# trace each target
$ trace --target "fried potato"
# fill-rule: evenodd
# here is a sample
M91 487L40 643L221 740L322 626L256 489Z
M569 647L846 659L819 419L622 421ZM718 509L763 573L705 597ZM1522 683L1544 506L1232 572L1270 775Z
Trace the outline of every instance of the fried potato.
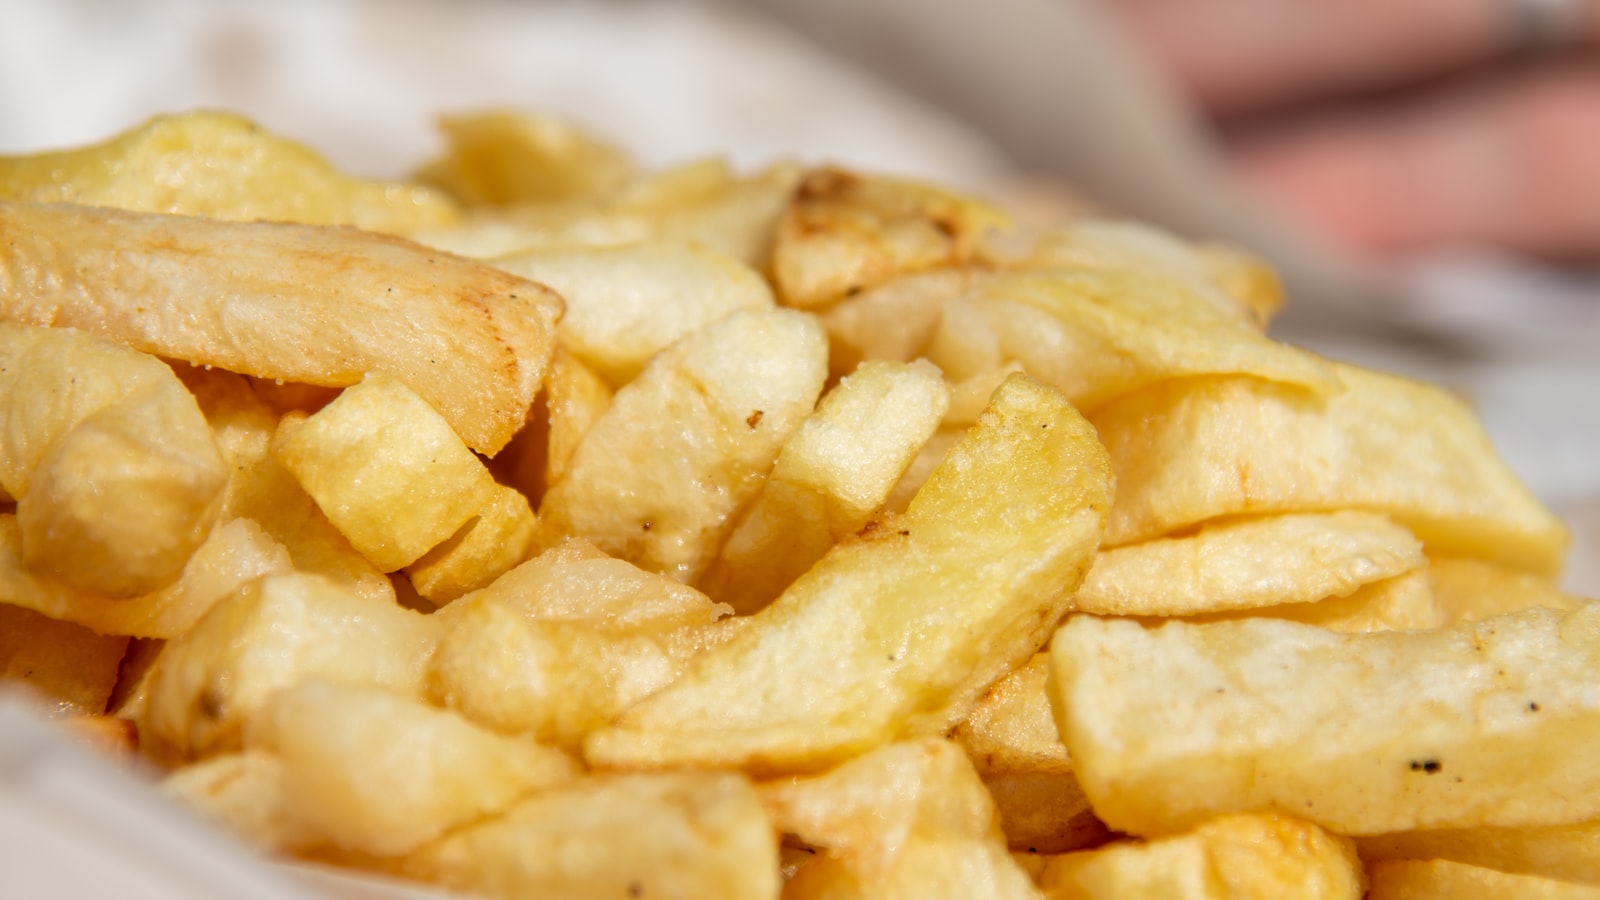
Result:
M1443 860L1422 861L1396 860L1376 863L1371 868L1371 890L1367 895L1370 900L1453 900L1465 897L1490 898L1515 898L1519 900L1600 900L1600 887L1564 882L1532 875L1511 874Z
M1076 610L1103 615L1174 616L1312 602L1326 598L1347 596L1360 586L1396 576L1425 564L1420 543L1409 532L1380 515L1349 511L1327 514L1290 514L1216 523L1187 536L1162 539L1101 551L1074 599Z
M1033 269L1093 269L1111 272L1146 272L1178 283L1225 315L1260 328L1282 304L1282 289L1271 269L1241 251L1216 245L1199 245L1181 239L1171 233L1143 223L1105 219L1083 219L1066 226L1030 236L1024 234L1006 235L985 246L985 255L1004 268Z
M807 309L824 308L849 295L881 283L898 274L970 263L977 259L980 240L988 229L1008 227L1010 219L998 210L976 200L914 182L858 175L838 169L822 168L808 172L795 189L778 227L773 247L773 282L784 304Z
M700 583L702 590L741 613L754 612L772 600L839 541L857 532L877 512L918 452L937 428L950 395L937 370L925 362L910 365L881 361L867 363L832 389L782 448L760 492L743 513Z
M400 381L375 371L311 417L296 420L286 417L274 438L273 452L349 542L381 571L391 572L412 564L458 531L471 518L484 512L495 498L496 487L491 474L437 411Z
M108 597L29 572L21 561L21 532L12 516L0 515L0 601L40 612L55 619L72 622L105 634L164 639L182 634L221 599L261 576L292 571L294 565L285 550L250 520L237 519L216 527L190 558L176 581L151 593L129 598Z
M104 712L117 681L119 667L128 645L127 637L98 634L81 626L55 620L23 608L0 603L0 685L21 684L35 693L40 708L52 717L97 716Z
M350 230L263 222L241 223L73 206L0 203L0 320L85 328L149 353L269 379L339 387L354 384L370 371L389 373L434 405L473 449L492 455L521 427L547 364L562 303L547 288L395 238Z
M222 459L195 401L166 365L146 355L78 331L0 323L0 466L0 483L15 501L22 559L34 570L49 573L79 588L113 596L132 596L161 588L174 580L214 524L226 475Z
M985 690L966 719L952 730L949 737L965 751L990 792L1001 819L1001 826L1012 849L1043 853L1062 852L1102 841L1108 833L1095 816L1073 773L1072 763L1059 737L1046 690L1049 654L1039 653Z
M458 213L447 196L420 185L363 181L340 174L327 161L300 144L268 133L243 117L209 110L157 117L99 144L78 149L19 157L0 157L0 200L79 204L243 221L265 220L324 225L351 225L368 230L388 232L455 221Z
M1111 489L1105 457L1088 424L1054 391L1020 375L1004 384L984 418L949 454L901 516L874 520L856 537L835 547L729 643L696 658L685 676L591 735L584 748L591 765L613 768L728 765L763 772L815 770L904 735L941 733L962 719L982 689L1041 647L1093 556Z
M422 182L437 185L464 204L499 206L527 202L544 202L615 193L631 178L633 167L626 154L569 123L549 118L504 109L467 115L442 115L437 122L448 143L444 157L423 167L416 176Z
M451 619L431 663L428 682L431 699L483 725L506 734L522 734L576 752L587 735L638 701L662 689L682 675L691 659L735 635L739 622L730 621L723 625L691 625L668 629L647 628L615 629L594 621L554 621L531 618L506 603L481 604Z
M1210 820L1185 833L1147 842L1118 842L1096 849L1053 857L1045 865L1038 881L1050 900L1077 900L1081 898L1145 897L1178 900L1278 900L1285 897L1360 900L1365 892L1365 876L1352 842L1309 823L1275 813L1229 815Z
M194 395L210 427L230 475L223 493L221 520L247 518L260 527L267 537L283 546L297 570L325 576L367 598L392 603L396 594L387 576L352 547L285 466L271 454L271 444L280 418L246 377L220 370L207 371L198 367L179 367L178 374Z
M501 605L533 621L578 622L611 631L644 630L661 631L712 624L732 611L728 606L714 603L698 590L608 555L583 539L568 539L510 571L485 588L465 596L439 612L435 620L449 624L482 605Z
M1093 409L1115 398L1163 381L1207 374L1242 374L1324 395L1340 392L1340 381L1330 364L1303 350L1271 340L1236 312L1226 312L1182 284L1147 272L1086 269L1057 269L1008 273L984 282L945 308L946 331L954 331L967 345L986 336L997 356L991 365L1016 359L1032 376L1056 386L1085 411ZM950 371L937 336L928 351L931 361Z
M1333 597L1310 603L1299 603L1191 617L1196 622L1221 621L1249 616L1276 618L1305 623L1343 633L1432 629L1448 624L1444 612L1435 601L1424 571L1419 569L1390 578L1366 584L1347 596Z
M578 775L577 763L556 749L486 731L454 714L378 688L306 681L275 694L247 724L245 746L270 752L283 762L281 785L285 815L300 822L318 842L353 851L390 857L409 851L453 828L505 809L524 794L573 780Z
M1512 873L1532 875L1559 880L1600 885L1600 820L1569 825L1517 828L1488 827L1405 832L1358 838L1357 846L1362 858L1370 864L1388 860L1445 860Z
M799 869L784 889L785 898L1036 898L1040 895L1029 877L1008 853L991 800L962 752L944 740L929 738L881 747L821 775L769 783L762 787L762 796L778 828L823 852Z
M779 891L777 840L752 784L731 773L673 773L668 774L592 777L531 795L503 814L457 830L409 855L401 866L405 874L478 896L599 898L702 897L777 898Z
M657 356L641 376L618 392L607 412L591 428L571 458L565 477L547 491L539 515L554 532L582 536L616 556L690 583L709 565L737 509L756 493L785 440L813 408L826 375L824 334L813 318L791 311L740 312L690 335Z
M488 260L489 265L554 289L566 302L566 311L557 328L561 343L617 388L632 380L656 353L688 334L740 310L761 310L773 307L772 290L754 269L725 255L698 245L655 241L609 247L534 250Z
M284 783L287 776L286 765L277 755L260 749L221 754L175 769L161 781L160 788L163 794L178 800L204 817L228 829L258 849L275 853L299 851L313 847L317 841L306 822L291 815Z
M1091 416L1116 465L1118 491L1106 536L1108 547L1138 542L1215 518L1244 514L1362 509L1385 513L1418 536L1430 553L1467 556L1542 574L1557 572L1569 538L1560 521L1533 497L1495 453L1485 432L1465 405L1439 388L1347 365L1334 364L1345 390L1320 400L1299 391L1249 378L1182 379L1163 383L1098 410Z
M563 478L574 453L585 435L610 407L614 394L604 380L575 357L558 346L546 381L547 441L542 476L536 479L524 478L521 482L534 481L540 488L540 493Z
M1588 685L1600 653L1600 604L1588 603L1568 613L1539 608L1444 630L1344 635L1296 623L1259 619L1198 625L1173 622L1151 630L1131 622L1075 615L1056 634L1051 645L1051 685L1058 726L1097 814L1115 829L1146 835L1179 831L1220 812L1285 809L1340 833L1358 835L1418 829L1562 824L1600 817L1600 756L1589 750L1600 727L1600 699Z
M296 573L261 578L218 603L188 631L168 643L149 674L146 705L140 720L141 735L151 738L158 756L184 761L240 747L244 725L277 691L311 679L381 687L421 697L426 668L437 638L429 618L398 607L367 601L321 577Z
M535 547L539 524L526 497L515 489L495 484L492 488L488 501L456 534L437 545L404 570L418 594L430 602L441 606L471 591L482 588L529 557Z
M1544 576L1515 570L1470 558L1440 556L1430 559L1427 571L1429 583L1446 622L1475 621L1539 606L1562 610L1573 609L1583 601L1579 598L1561 591L1553 580Z
M939 329L943 308L982 280L994 277L993 272L969 267L936 269L900 275L835 304L820 314L830 337L830 364L833 374L841 376L855 370L864 360L875 359L910 362L918 357Z

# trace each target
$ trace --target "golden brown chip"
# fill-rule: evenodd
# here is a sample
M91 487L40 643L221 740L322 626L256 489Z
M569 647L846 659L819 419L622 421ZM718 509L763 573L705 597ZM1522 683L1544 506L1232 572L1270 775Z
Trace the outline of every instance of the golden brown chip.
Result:
M0 320L85 328L156 355L260 377L327 386L348 386L374 370L396 377L437 408L473 449L492 455L520 428L547 366L562 302L547 289L493 269L395 238L352 230L262 222L231 222L65 205L0 203Z
M438 185L465 204L498 206L526 202L545 202L617 192L632 176L632 164L624 153L564 121L507 110L495 110L466 115L442 115L438 123L448 142L446 156L423 167L417 176L420 181Z
M33 692L48 716L98 716L104 712L117 680L120 664L128 645L127 637L98 634L79 625L58 621L23 608L0 603L0 684L22 684Z
M1560 880L1600 885L1600 821L1588 821L1569 825L1515 828L1491 827L1414 831L1357 838L1357 845L1362 858L1370 863L1388 860L1446 860L1508 872L1540 876Z
M1370 868L1371 889L1367 896L1371 900L1455 900L1459 898L1514 898L1518 900L1600 900L1600 887L1566 882L1532 875L1512 874L1444 860L1420 861L1397 860L1374 863Z

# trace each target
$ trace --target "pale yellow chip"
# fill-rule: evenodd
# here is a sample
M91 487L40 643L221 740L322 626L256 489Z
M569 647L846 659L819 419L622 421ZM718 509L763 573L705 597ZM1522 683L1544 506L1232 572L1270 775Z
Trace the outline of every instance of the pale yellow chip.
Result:
M312 679L380 687L420 697L427 665L437 639L431 619L396 606L368 601L321 577L295 573L261 578L220 602L187 632L167 644L149 674L145 707L140 719L141 735L151 741L158 758L184 761L240 747L243 727L278 690Z
M353 225L367 230L392 232L416 227L447 224L457 218L455 206L443 193L420 185L363 181L339 173L324 159L302 145L269 133L241 116L211 111L159 116L99 144L71 150L0 159L0 200L79 204L245 221L264 220L326 225Z
M515 489L496 484L491 489L488 502L454 535L434 547L405 569L406 576L419 594L430 602L442 606L469 592L485 587L501 575L528 559L535 547L539 524L526 497Z
M147 355L73 329L36 327L0 322L0 483L15 501L22 559L36 572L48 573L85 590L123 598L160 589L175 580L216 520L226 476L222 458L193 398L165 364Z
M105 712L118 678L119 667L128 646L127 637L98 634L82 626L56 620L16 606L0 603L0 685L21 684L30 690L47 716L96 716Z
M564 477L549 489L539 509L540 517L554 532L583 536L611 554L691 583L710 563L738 508L757 493L782 444L813 408L826 376L826 338L813 317L787 310L737 313L690 335L657 356L643 374L618 392L608 410L589 430L572 457Z
M870 358L909 362L919 357L939 328L944 307L983 279L994 277L989 271L968 267L955 267L903 274L837 303L821 314L830 337L830 365L834 374L843 376Z
M1600 817L1600 758L1586 749L1600 736L1600 695L1592 689L1592 673L1600 662L1600 604L1588 603L1569 613L1535 609L1443 630L1350 634L1266 618L1197 625L1173 622L1149 630L1133 622L1074 615L1056 634L1051 645L1053 698L1060 732L1096 811L1113 828L1147 836L1182 830L1220 812L1286 809L1342 834L1361 835L1425 828L1559 824Z
M1498 457L1481 425L1462 401L1435 387L1347 365L1334 365L1345 390L1321 399L1294 389L1244 377L1182 379L1165 382L1100 409L1091 416L1116 466L1118 490L1106 537L1109 547L1135 543L1219 517L1278 512L1309 512L1351 508L1385 513L1418 536L1430 552L1474 557L1544 574L1558 572L1569 538L1559 519L1540 504Z
M579 766L562 752L527 740L492 734L455 714L376 688L308 680L275 694L247 724L246 748L270 751L283 762L283 812L317 840L347 850L383 856L399 855L439 836L447 830L501 811L525 794L576 779Z
M1360 855L1369 863L1387 860L1446 860L1508 872L1600 885L1600 819L1568 825L1514 828L1488 827L1415 831L1363 837L1356 840Z
M909 365L876 360L865 364L834 387L782 448L758 496L746 508L699 585L705 592L742 613L753 612L768 603L839 541L857 532L876 513L919 451L939 425L950 395L937 370L925 362Z
M1010 857L990 798L962 751L945 741L930 738L881 747L820 775L764 784L763 797L779 829L822 851L818 857L801 867L785 887L784 896L792 899L903 897L942 898L1011 898L1033 900L1039 896L1028 874Z
M1371 889L1367 896L1371 900L1457 900L1461 898L1514 898L1518 900L1600 900L1600 886L1572 883L1531 875L1506 873L1444 860L1420 861L1397 860L1374 863L1370 869Z
M1059 737L1046 690L1048 654L1039 653L985 690L964 722L956 726L949 736L965 751L992 795L1011 849L1043 853L1062 852L1102 841L1108 833L1091 812L1090 804L1074 776L1071 761Z
M753 786L737 774L708 772L592 777L531 795L503 814L457 830L408 856L400 866L406 875L476 895L501 897L732 898L776 898L779 890L778 842Z
M623 152L565 121L509 110L492 110L473 114L441 116L438 123L448 143L444 157L423 167L417 176L420 181L438 185L458 200L470 205L504 205L529 202L544 202L615 193L632 177L632 164Z
M293 565L288 552L250 520L236 519L216 527L189 559L176 581L151 593L127 598L109 597L30 572L22 563L20 532L13 516L0 515L0 602L31 609L56 619L73 622L103 633L151 638L170 638L182 634L220 600L263 575L292 572Z
M354 548L385 573L410 565L448 538L491 504L497 490L491 474L436 411L399 380L374 372L317 413L300 421L285 419L274 439L273 454L291 473Z
M1424 571L1418 568L1390 578L1365 584L1347 596L1328 598L1310 603L1298 603L1196 617L1192 621L1217 621L1248 616L1269 617L1305 623L1344 633L1433 629L1449 624L1446 615L1435 600Z
M1523 572L1471 558L1437 556L1430 560L1427 573L1431 588L1446 622L1473 621L1537 606L1563 610L1575 608L1583 599L1562 591L1552 579L1543 575Z
M1009 218L981 201L910 181L858 175L838 169L824 168L808 172L797 186L777 230L773 252L773 281L784 303L801 308L821 308L904 273L975 262L981 240L987 230L1009 226Z
M914 499L905 515L874 520L856 537L838 545L725 645L694 659L686 676L624 713L610 728L593 733L584 747L590 763L603 767L741 766L756 771L815 770L904 735L941 733L962 719L983 688L1038 650L1063 611L1097 544L1111 487L1103 451L1087 423L1054 391L1019 375L1002 387L985 417L952 451Z
M564 476L574 453L585 435L610 407L614 394L612 390L600 376L562 348L558 347L545 386L545 405L548 416L546 446L542 476L537 482L544 488L559 482Z
M178 800L205 818L226 828L258 849L269 852L292 852L315 846L316 838L306 822L291 815L284 787L287 766L276 754L257 749L216 755L205 760L176 768L163 779L160 785L162 793Z
M471 447L492 455L521 427L547 365L562 304L552 291L514 276L395 238L361 231L268 222L230 222L87 207L0 203L0 319L83 328L155 355L270 379L337 387L352 385L372 370L400 379L438 409Z
M1293 897L1302 900L1362 900L1366 888L1365 875L1352 842L1305 821L1271 813L1230 815L1213 819L1188 832L1148 842L1115 842L1102 848L1060 855L1046 863L1038 881L1050 900L1089 900L1093 898L1139 897L1166 900L1276 900Z
M222 498L221 520L247 518L260 527L267 537L284 547L297 570L325 576L372 600L394 602L395 592L387 576L352 547L290 473L271 453L271 443L280 418L248 378L220 370L207 371L197 367L179 367L178 373L196 397L230 473Z
M930 359L956 378L1011 361L1019 361L1030 374L1060 389L1075 403L1088 411L1120 396L1168 379L1211 374L1244 374L1322 394L1338 393L1341 384L1329 363L1305 351L1267 338L1254 323L1178 282L1150 272L1080 268L1014 272L979 282L969 293L946 305L941 329L927 350ZM974 357L974 344L987 345L991 358Z
M1348 595L1365 584L1391 578L1426 564L1420 544L1407 530L1374 513L1340 512L1327 514L1289 514L1213 524L1185 537L1165 538L1101 551L1073 602L1079 611L1105 615L1178 616L1310 602Z
M634 378L655 354L683 336L740 310L761 310L773 307L772 291L760 274L745 264L703 246L666 241L651 241L612 247L533 250L489 260L494 267L552 288L566 301L566 311L557 328L562 344L616 387Z

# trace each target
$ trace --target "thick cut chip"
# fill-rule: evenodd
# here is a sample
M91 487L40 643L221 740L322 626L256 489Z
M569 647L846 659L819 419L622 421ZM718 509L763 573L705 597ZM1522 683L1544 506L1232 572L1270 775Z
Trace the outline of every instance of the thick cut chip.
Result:
M538 533L538 522L525 496L515 489L495 484L489 500L462 529L406 568L406 575L419 594L430 602L441 606L469 592L485 587L507 571L526 560L532 553Z
M0 601L40 612L55 619L73 622L106 634L151 638L171 638L182 634L220 600L261 576L291 572L294 567L288 552L250 520L238 519L217 526L189 559L176 581L151 593L127 598L109 597L30 572L22 565L20 532L13 516L0 515Z
M687 334L740 310L761 310L773 307L772 291L757 272L743 263L702 246L656 241L612 247L535 250L490 260L495 267L550 287L563 297L567 310L557 329L562 344L617 387L634 378L655 354Z
M1321 394L1337 393L1341 386L1329 363L1305 351L1265 337L1256 325L1179 283L1148 272L1080 268L1015 272L981 282L969 293L946 306L940 333L929 346L929 359L948 370L941 344L960 346L987 339L1000 362L1019 361L1032 376L1056 386L1084 410L1096 408L1110 400L1167 379L1208 374L1244 374Z
M240 747L243 726L278 691L303 681L318 679L356 685L373 685L420 697L429 659L435 647L435 630L429 618L399 607L366 600L321 577L295 573L262 578L215 605L192 629L167 644L150 672L140 734L153 740L158 755L181 761Z
M1134 897L1168 900L1278 900L1291 897L1306 900L1360 900L1365 894L1365 876L1351 840L1328 833L1313 824L1277 814L1243 814L1219 817L1183 834L1141 843L1117 842L1102 848L1063 855L1050 860L1038 878L1049 900Z
M903 516L872 521L858 536L838 545L728 643L696 659L685 677L621 715L612 727L592 734L585 748L591 764L616 768L733 765L756 771L816 770L903 735L942 733L963 718L981 690L1039 649L1065 609L1097 545L1112 487L1104 452L1087 422L1055 391L1019 375L999 389L989 410L932 475Z
M615 629L593 621L551 621L531 618L507 603L480 604L450 619L429 671L429 691L433 700L499 732L525 735L576 751L590 732L610 721L621 711L679 678L693 657L730 639L743 619L716 625L684 626L671 629Z
M0 320L83 328L156 355L270 379L336 387L354 384L370 371L384 372L403 382L438 409L470 446L494 454L522 425L549 360L562 301L545 287L393 237L352 230L265 222L229 222L74 206L0 203Z
M821 314L830 337L830 363L834 375L842 376L857 368L861 362L872 359L908 362L918 358L940 328L942 312L947 304L971 290L980 280L995 277L983 269L961 267L937 269L898 276L836 304Z
M564 121L505 110L497 110L468 115L441 116L438 124L448 143L446 156L424 167L417 176L421 181L439 185L465 204L496 206L529 202L545 202L616 193L632 176L632 165L625 154Z
M23 558L32 569L53 574L78 587L114 596L131 596L161 588L174 580L215 523L226 474L223 461L195 401L167 366L147 355L74 330L0 323L0 486L15 501Z
M1530 494L1498 457L1482 427L1465 404L1437 387L1336 363L1345 390L1323 399L1250 377L1174 379L1113 403L1091 415L1117 469L1117 497L1105 538L1108 546L1136 543L1216 518L1245 514L1362 509L1385 513L1417 535L1430 552L1468 556L1545 574L1558 571L1569 538L1560 521Z
M197 367L178 367L178 373L194 395L210 425L230 475L222 496L222 521L245 517L261 527L266 535L283 546L297 570L325 576L370 599L394 603L395 592L387 576L353 548L284 465L270 452L279 417L246 377L220 370L207 371Z
M375 372L309 418L293 421L287 416L274 439L273 453L355 548L382 571L393 572L416 561L492 504L496 487L490 472L435 410L402 382Z
M1114 828L1143 835L1171 833L1223 812L1280 809L1351 836L1428 828L1562 824L1600 817L1600 694L1593 689L1593 673L1600 664L1600 602L1566 613L1537 608L1445 630L1340 635L1318 627L1262 618L1198 625L1174 622L1149 630L1133 622L1075 615L1056 633L1051 646L1053 700L1060 732L1098 815Z
M820 326L811 316L787 310L738 313L690 335L657 356L641 376L618 392L607 412L590 429L572 457L565 476L545 494L539 514L554 532L583 536L611 554L691 583L712 559L736 511L758 491L782 444L814 407L826 376L826 341Z
M23 608L0 603L0 684L20 684L33 691L48 716L97 716L104 713L118 678L119 667L128 645L127 637L98 634L79 625L58 621Z
M546 383L547 440L542 471L537 478L524 478L539 485L541 490L563 479L575 451L588 431L609 410L613 397L613 391L598 374L558 346Z
M839 382L783 447L759 495L743 513L700 585L708 594L746 614L764 606L838 542L859 530L878 511L917 453L938 427L950 395L937 370L925 362L910 365L874 360Z
M579 766L562 752L524 739L500 736L472 724L457 715L377 688L309 681L277 693L247 725L246 747L273 752L284 764L282 786L284 811L323 843L353 851L385 856L401 854L440 836L445 831L502 810L526 793L575 779Z
M778 842L755 789L746 779L732 773L674 773L670 774L592 777L532 795L501 815L461 828L408 856L401 865L405 874L478 896L494 898L742 898L776 900L779 894Z
M1027 873L1009 856L990 798L963 753L946 741L930 738L883 747L821 775L763 785L763 797L779 830L793 835L822 854L799 869L783 894L794 900L817 898L1010 898L1032 900L1039 895Z
M1450 623L1432 595L1424 569L1416 569L1394 577L1364 585L1348 596L1332 597L1311 603L1296 603L1193 617L1190 622L1222 621L1250 616L1277 618L1310 624L1338 632L1353 633L1387 630L1413 630L1437 628Z
M1600 885L1600 820L1569 825L1517 828L1491 827L1418 831L1365 837L1357 840L1358 850L1365 861L1441 859L1508 872Z
M71 150L0 159L0 200L79 204L245 221L265 220L324 225L351 225L368 230L393 232L409 228L444 225L456 220L456 208L445 195L420 185L363 181L340 174L326 160L299 144L268 133L243 117L201 110L184 114L159 116L97 145Z
M1537 606L1563 610L1575 608L1583 600L1561 590L1551 578L1469 558L1443 556L1431 558L1427 571L1429 583L1446 622L1474 621Z
M961 197L930 186L907 181L856 175L839 169L823 168L807 173L796 188L777 230L773 251L773 280L784 303L801 308L820 308L900 274L974 262L986 230L1007 227L1010 220L999 211L972 198Z
M1103 840L1107 830L1099 823L1073 773L1072 763L1059 737L1046 690L1049 654L1039 653L985 690L964 722L951 731L951 738L966 752L993 797L1007 839L1012 849L1046 853L1062 852Z
M162 780L160 787L163 793L180 801L206 818L225 827L257 848L267 852L288 852L307 849L316 844L316 838L307 823L290 815L285 791L286 765L277 755L258 749L217 755L202 761L177 768Z
M1397 860L1374 863L1370 869L1371 889L1367 896L1371 900L1458 900L1462 898L1504 898L1508 900L1600 900L1600 886L1570 883L1534 875L1514 874L1443 860L1420 861Z
M1349 595L1360 586L1402 574L1425 563L1420 543L1405 529L1374 513L1343 512L1328 514L1292 514L1208 525L1191 536L1162 539L1101 551L1075 598L1076 610L1103 615L1177 616L1307 602Z

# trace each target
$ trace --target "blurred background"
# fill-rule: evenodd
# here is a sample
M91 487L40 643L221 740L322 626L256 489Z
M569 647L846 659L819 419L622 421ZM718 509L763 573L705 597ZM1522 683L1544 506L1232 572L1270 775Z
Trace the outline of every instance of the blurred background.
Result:
M1288 282L1291 303L1276 335L1338 357L1444 383L1472 400L1510 465L1574 526L1577 538L1568 587L1600 596L1600 87L1600 0L805 0L545 2L538 0L146 0L0 0L0 154L92 143L159 112L201 107L232 108L366 176L399 177L438 153L437 114L499 106L557 114L628 150L647 168L718 153L745 167L787 157L923 176L1007 198L1079 203L1156 222L1190 236L1227 237L1272 260Z

